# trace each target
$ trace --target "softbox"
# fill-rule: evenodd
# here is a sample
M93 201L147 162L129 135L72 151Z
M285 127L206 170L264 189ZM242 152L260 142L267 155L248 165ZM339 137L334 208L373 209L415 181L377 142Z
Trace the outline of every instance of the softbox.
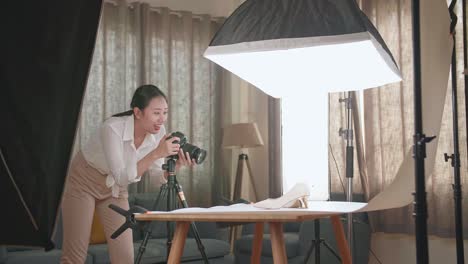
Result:
M377 30L353 0L247 0L229 16L214 37L204 55L207 58L274 97L282 97L294 92L298 89L321 89L329 92L334 91L356 90L374 87L401 80L401 74L388 48Z

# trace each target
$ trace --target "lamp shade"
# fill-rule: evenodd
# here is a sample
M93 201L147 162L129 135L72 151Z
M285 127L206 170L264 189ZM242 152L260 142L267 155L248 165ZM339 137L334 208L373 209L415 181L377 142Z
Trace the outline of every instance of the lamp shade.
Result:
M374 26L353 0L247 0L230 15L212 40L204 55L207 58L274 97L283 97L297 89L323 89L330 91L356 90L379 86L401 80L401 74L388 48Z
M258 127L256 123L239 123L237 124L233 124L228 126L223 129L223 139L222 146L225 148L249 148L263 146L264 144L260 133Z

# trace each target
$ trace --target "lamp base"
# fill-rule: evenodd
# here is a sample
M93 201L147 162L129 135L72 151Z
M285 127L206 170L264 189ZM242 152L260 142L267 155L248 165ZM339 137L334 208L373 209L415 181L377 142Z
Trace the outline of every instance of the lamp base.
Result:
M241 199L242 183L245 172L244 168L247 167L248 172L251 183L252 189L254 193L254 201L258 201L258 197L254 181L253 180L252 172L249 160L247 154L243 153L239 155L234 188L232 197L232 201L236 201ZM230 230L230 235L231 253L234 249L234 243L240 236L240 230L239 226L232 226Z

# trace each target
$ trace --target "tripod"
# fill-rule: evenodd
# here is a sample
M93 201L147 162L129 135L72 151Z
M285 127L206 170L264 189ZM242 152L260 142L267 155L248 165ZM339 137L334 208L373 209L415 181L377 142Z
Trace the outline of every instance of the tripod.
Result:
M178 205L176 195L177 194L181 203L184 208L188 207L182 188L177 181L175 171L175 167L177 156L170 156L166 164L163 165L163 170L168 170L168 179L167 183L162 185L157 198L152 208L157 208L158 205L161 198L166 195L167 203L167 210L171 211L178 208ZM128 211L112 204L108 207L124 216L126 220L124 224L115 231L111 236L111 238L115 239L128 228L134 229L139 227L134 217L134 213L145 213L147 210L138 206L134 206ZM145 232L144 238L139 248L135 263L139 264L146 249L146 246L152 232L152 228L149 222L144 226ZM197 229L194 223L192 221L191 226L192 232L195 238L199 250L203 258L205 264L209 263L208 259L203 246ZM172 243L172 239L174 234L174 223L168 221L167 226L168 230L167 239L167 256L169 256Z
M167 183L162 185L160 191L156 200L152 208L157 208L160 201L161 197L166 196L167 206L167 210L170 211L179 208L178 205L176 195L177 195L183 208L187 208L188 206L184 193L176 178L175 169L176 160L176 156L171 156L167 161L167 163L163 165L163 170L168 170L168 179ZM144 238L139 248L135 263L139 264L144 253L149 237L151 236L152 230L150 223L147 223L145 227L145 233ZM205 263L209 263L208 259L206 254L197 229L195 223L192 222L191 225L192 232L197 243L198 248L202 256ZM167 256L169 256L170 251L172 244L172 240L174 233L174 222L167 222Z

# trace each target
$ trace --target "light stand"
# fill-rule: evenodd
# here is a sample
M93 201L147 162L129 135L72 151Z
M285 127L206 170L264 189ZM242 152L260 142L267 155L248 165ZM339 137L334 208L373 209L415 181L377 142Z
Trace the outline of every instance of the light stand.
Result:
M339 103L345 103L346 115L346 129L339 128L339 136L346 140L346 164L345 162L346 170L347 186L346 199L348 202L352 202L353 188L354 157L353 132L353 96L355 96L355 92L348 92L348 97L339 99ZM339 256L320 236L320 220L316 219L314 222L314 229L315 237L303 263L307 263L311 254L315 249L315 262L316 264L320 263L320 244L323 243L337 259L341 261ZM347 238L351 255L353 258L353 216L351 213L347 215Z
M339 99L339 103L345 103L346 114L347 120L346 125L346 129L340 129L339 134L341 136L346 140L346 166L347 190L346 197L348 202L352 202L353 188L353 175L354 169L353 165L354 159L353 133L352 98L355 92L348 92L348 98ZM350 212L347 216L347 237L351 255L353 256L353 216Z
M420 27L420 0L412 0L412 14L413 36L414 83L414 134L413 157L415 160L415 186L413 215L415 220L416 238L417 264L423 264L428 263L428 249L427 226L427 206L425 186L425 170L424 163L426 156L426 144L436 137L426 137L423 132L422 111L421 66L421 50Z
M453 132L453 139L454 153L449 156L447 153L444 153L444 158L447 163L450 158L454 173L454 184L452 185L454 194L455 220L456 249L457 253L457 264L464 263L463 229L462 212L462 194L460 176L460 158L459 147L458 124L458 116L457 85L457 69L456 65L455 32L455 26L457 22L457 17L453 10L455 6L456 0L451 2L449 7L450 15L452 20L451 22L450 31L452 35L454 45L452 53L451 71L452 85L452 110Z

